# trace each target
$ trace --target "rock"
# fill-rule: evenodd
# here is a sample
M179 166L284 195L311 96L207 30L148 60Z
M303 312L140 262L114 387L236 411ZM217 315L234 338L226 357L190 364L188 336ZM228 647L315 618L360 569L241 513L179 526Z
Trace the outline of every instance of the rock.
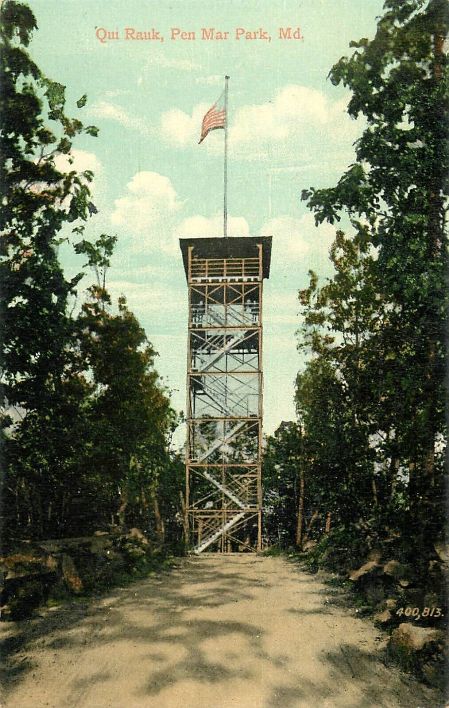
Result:
M58 562L57 558L51 555L50 555L46 558L45 563L46 568L52 572L56 572L58 568Z
M402 623L393 631L388 644L388 654L397 660L403 669L416 673L417 677L425 680L433 686L442 686L444 679L444 655L445 633L440 630L422 627L409 623Z
M382 556L382 552L378 549L373 549L368 553L367 560L368 561L374 561L379 564Z
M317 545L317 541L315 540L308 540L303 546L303 551L309 551L316 547Z
M18 564L22 564L35 563L41 560L41 556L31 552L27 552L25 553L15 553L1 558L1 562L5 564L6 567L13 567Z
M363 565L358 569L350 572L349 578L352 582L356 582L365 576L370 575L376 575L380 572L381 568L377 561L373 560L368 562Z
M401 588L406 588L410 586L410 582L408 579L402 578L398 581Z
M58 567L58 562L56 558L50 555L44 555L37 553L26 554L16 553L4 558L2 566L3 578L5 583L14 580L30 578L34 578L47 575L56 572Z
M16 580L25 579L23 580L30 579L39 578L48 574L52 572L41 567L35 566L31 570L27 569L24 570L19 567L17 570L8 570L4 577L5 582L16 581Z
M386 589L383 582L381 578L372 578L372 580L368 580L363 586L363 592L367 600L370 604L374 606L378 604L384 600L386 592Z
M404 566L397 560L390 560L384 564L383 569L384 573L397 579L401 578L405 578L408 574L408 569Z
M11 589L11 593L7 599L7 613L14 620L20 620L30 617L35 609L45 600L46 594L46 584L41 578L29 576L21 580L17 586Z
M144 545L149 545L149 542L147 538L139 529L135 528L131 528L127 535L128 538L136 540L140 542Z
M379 626L383 627L387 626L393 622L394 617L388 608L383 611L375 614L373 619L375 623Z
M449 563L449 545L441 541L439 541L434 543L434 548L437 555L443 563Z
M367 601L372 605L377 605L384 600L386 592L386 585L391 583L390 579L384 574L382 566L374 560L366 563L358 569L353 571L349 574L349 578L352 582L356 583L359 590L364 594Z
M394 598L387 598L385 601L385 607L386 609L391 611L397 609L397 605L398 603L396 599Z
M92 553L97 554L103 554L107 549L112 547L112 541L108 534L104 535L94 535L91 540L90 549Z
M410 623L401 623L393 632L390 639L390 644L392 648L401 649L409 653L414 653L423 651L424 649L443 648L444 644L445 636L443 631L435 629L417 626Z
M69 555L63 553L62 558L61 569L64 580L69 588L71 590L75 593L80 593L83 589L83 584L81 578L80 578L73 560Z

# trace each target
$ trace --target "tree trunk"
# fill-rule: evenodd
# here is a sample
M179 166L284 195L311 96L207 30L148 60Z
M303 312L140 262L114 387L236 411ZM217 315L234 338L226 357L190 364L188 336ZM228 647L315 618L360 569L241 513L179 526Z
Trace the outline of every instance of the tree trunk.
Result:
M128 496L126 486L119 488L120 504L117 514L120 527L125 525L125 518L126 510L128 503Z
M187 511L184 497L182 491L179 492L182 517L183 529L184 541L187 546L189 542L189 529Z
M309 534L313 525L315 522L319 517L319 511L315 510L312 515L306 529L303 539L303 544L306 543L309 538Z
M373 474L372 474L371 479L371 485L373 497L373 502L375 507L379 506L378 505L378 495L376 481Z
M305 486L304 473L301 464L299 486L298 511L296 533L296 546L300 548L302 544L303 518L304 520L304 498Z
M158 502L157 493L153 491L153 509L155 520L155 530L158 538L161 543L164 543L165 539L165 528L162 516L161 516Z
M387 497L391 503L393 500L396 488L397 478L400 463L399 458L394 455L391 458L389 467Z

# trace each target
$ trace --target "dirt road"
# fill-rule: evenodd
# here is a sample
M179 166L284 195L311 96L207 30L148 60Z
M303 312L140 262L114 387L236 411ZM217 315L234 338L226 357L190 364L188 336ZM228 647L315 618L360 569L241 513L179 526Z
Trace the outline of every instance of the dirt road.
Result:
M378 631L366 620L358 619L346 605L342 593L280 558L243 555L224 556L213 555L179 561L177 568L113 592L106 598L43 611L42 617L1 628L10 637L6 643L13 651L7 676L9 689L1 704L10 708L122 708L147 707L162 708L248 708L343 707L347 708L390 707L419 708L443 706L442 697L394 669L384 667Z

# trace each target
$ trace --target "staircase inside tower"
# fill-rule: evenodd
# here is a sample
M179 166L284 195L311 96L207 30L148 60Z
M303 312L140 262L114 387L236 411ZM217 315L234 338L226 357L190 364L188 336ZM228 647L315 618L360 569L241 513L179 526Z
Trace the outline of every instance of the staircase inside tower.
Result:
M189 292L189 317L187 395L186 496L186 521L193 553L258 551L261 547L262 490L261 485L262 397L262 286L264 277L268 277L269 258L263 250L271 248L271 237L251 238L232 239L194 239L181 241Z

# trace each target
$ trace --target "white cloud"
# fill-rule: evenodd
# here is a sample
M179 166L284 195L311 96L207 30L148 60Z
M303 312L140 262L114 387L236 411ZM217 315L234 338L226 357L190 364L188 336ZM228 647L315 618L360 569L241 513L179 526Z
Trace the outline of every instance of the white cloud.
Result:
M237 109L230 131L230 143L236 152L243 153L249 158L267 157L267 152L281 149L286 146L292 149L302 147L303 155L310 151L310 147L318 140L322 143L329 142L331 151L338 147L343 138L345 145L354 140L359 132L354 123L345 112L347 98L332 102L320 91L308 87L292 84L280 88L270 102L243 106Z
M324 94L316 90L297 85L288 85L279 90L273 99L267 103L243 106L237 109L234 121L230 131L230 138L238 144L244 144L251 143L255 136L260 141L284 140L297 131L300 125L310 121L319 126L327 122L330 110L330 105Z
M175 292L167 285L155 284L151 282L139 283L123 280L111 280L108 283L108 289L113 299L117 299L119 296L124 295L131 310L141 315L142 312L147 313L174 311L176 309L173 304L176 300Z
M57 154L54 159L56 169L63 174L73 172L81 173L88 170L93 172L95 179L91 182L84 181L89 187L91 196L96 202L100 191L98 187L101 181L102 171L102 164L95 154L90 152L77 149L72 149L70 155L62 154ZM52 190L46 182L35 182L28 187L30 191L39 194L43 192L51 192ZM67 196L63 199L58 198L58 202L63 209L67 212L70 207L70 197ZM54 188L57 189L62 183L62 179ZM76 188L72 185L71 192L73 194Z
M200 136L202 120L210 105L205 103L196 105L190 115L179 109L175 108L163 113L160 119L160 132L163 139L168 143L180 147L193 146L197 144Z
M199 215L192 216L185 219L180 223L176 229L177 235L182 238L197 237L223 237L223 217L220 213L209 218ZM249 236L249 227L245 218L228 215L227 231L229 236Z
M239 107L231 117L229 132L229 151L235 158L252 160L271 159L273 155L290 160L293 155L310 155L311 146L319 144L321 153L325 153L329 159L342 148L346 149L357 137L360 131L360 121L357 125L346 113L347 97L333 102L322 91L292 83L280 88L271 99L259 104L250 104ZM162 114L159 129L163 138L167 143L178 146L194 146L198 139L203 116L212 102L195 105L190 114L176 107ZM222 141L212 134L205 141L205 149L212 154L222 150ZM212 75L203 81L214 83L216 78Z
M261 235L273 235L273 252L278 252L288 256L284 260L288 265L288 257L298 258L310 264L308 267L313 267L313 262L318 257L327 258L329 248L335 237L335 228L329 224L325 223L317 227L311 214L307 213L301 217L297 218L285 215L270 219L261 227Z
M127 185L125 195L114 202L114 209L111 216L111 223L117 227L121 227L137 237L131 245L132 251L159 250L170 252L174 249L171 239L176 216L182 205L170 179L156 172L143 171L135 174L131 181Z
M102 100L92 105L90 109L90 114L95 118L110 120L118 123L124 127L132 130L136 130L145 134L152 134L153 130L149 124L144 120L131 114L125 109L108 101Z
M93 153L77 149L72 149L71 154L73 160L70 164L69 160L69 156L67 155L60 154L55 157L55 165L58 170L62 172L69 172L74 170L80 172L90 170L97 175L102 171L102 165L97 156Z
M179 238L198 237L221 237L223 233L223 217L221 212L209 217L197 214L182 219L182 210L185 204L180 199L170 179L156 172L143 171L135 174L128 184L124 195L115 200L113 211L110 218L111 224L123 233L126 241L126 247L130 252L137 253L158 251L175 257L179 251ZM228 215L228 236L249 236L249 225L244 217ZM130 238L134 239L129 243Z

